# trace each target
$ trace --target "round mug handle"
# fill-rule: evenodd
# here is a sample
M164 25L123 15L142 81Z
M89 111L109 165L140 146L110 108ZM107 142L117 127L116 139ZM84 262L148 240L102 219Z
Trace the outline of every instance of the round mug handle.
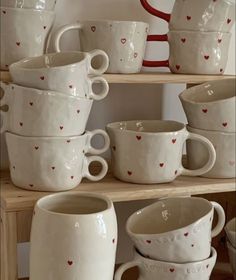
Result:
M94 77L89 79L90 85L89 83L90 88L90 92L88 96L90 98L97 101L104 99L107 95L109 91L109 86L107 80L102 77ZM94 83L98 83L102 85L102 89L101 92L97 93L96 94L93 90L93 85Z
M171 18L171 14L167 13L165 13L152 7L148 2L147 0L140 0L141 3L144 9L146 10L151 14L164 20L169 23Z
M211 203L213 206L218 215L218 220L217 224L213 230L212 229L211 236L212 238L217 236L223 229L225 224L225 214L224 210L222 206L216 202L211 202Z
M98 155L103 153L107 151L109 149L110 145L110 139L108 135L104 130L98 129L90 132L89 130L87 133L89 138L88 139L88 150L86 152L94 155ZM94 148L91 143L93 137L97 136L95 135L101 135L104 139L104 146L102 148L98 149Z
M121 280L123 275L125 271L131 268L139 266L138 267L142 264L138 261L132 261L130 262L129 262L120 266L116 272L115 275L114 280Z
M2 110L0 112L2 125L1 123L0 131L0 135L1 134L8 130L8 123L9 109L6 112ZM2 97L0 101L0 108L4 107L6 104L9 108L9 99L8 100L9 94L7 93L7 89L9 86L9 84L6 84L2 82L0 84L1 89L4 91L4 95Z
M185 168L181 165L181 166L179 170L179 174L181 174L185 176L199 176L204 174L211 170L215 163L216 159L216 153L215 149L213 145L207 138L197 134L193 133L187 131L186 140L189 139L195 140L200 142L206 146L208 150L209 154L209 158L207 163L202 167L198 169L194 170L190 170Z
M104 178L106 175L108 171L108 165L107 163L102 157L98 156L92 156L86 157L86 155L84 159L83 172L82 171L83 177L84 177L92 181L98 181ZM101 164L102 168L102 169L99 174L95 175L92 175L89 170L89 167L92 162L98 162Z

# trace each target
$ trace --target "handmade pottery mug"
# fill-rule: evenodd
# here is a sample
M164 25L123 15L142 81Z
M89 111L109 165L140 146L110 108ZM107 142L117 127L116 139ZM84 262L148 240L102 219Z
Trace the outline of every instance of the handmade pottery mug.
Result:
M235 105L236 101L235 90L235 79L227 79L225 80L221 80L208 82L201 85L189 88L179 95L181 101L185 112L187 117L188 122L191 127L207 130L210 130L226 132L235 132L236 128L235 117Z
M234 248L230 242L227 242L228 253L229 257L232 270L234 278L234 280L236 280L236 248Z
M109 280L113 279L117 241L117 223L115 211L112 201L106 197L95 193L72 192L68 193L63 193L46 196L37 201L35 206L31 231L30 262L30 280L56 280L74 279L87 280Z
M150 61L144 60L143 65L147 67L169 67L172 73L197 74L223 74L225 70L228 58L228 51L231 37L231 33L213 32L180 31L169 31L169 33L164 35L148 35L148 41L168 41L170 48L169 60L159 61Z
M171 198L159 201L136 212L130 216L127 222L126 227L127 232L134 243L136 248L146 257L162 261L179 263L194 262L209 258L211 249L211 239L219 234L223 229L225 221L225 216L223 208L217 202L210 202L202 198L180 197L175 198ZM218 217L218 222L214 229L212 229L212 224L214 213L215 209Z
M153 259L143 257L140 253L136 250L134 254L134 260L122 265L117 271L115 275L115 280L121 280L124 273L127 270L134 267L138 267L140 272L140 276L139 276L138 280L155 280L159 279L172 280L172 279L177 280L209 280L213 269L216 262L217 254L216 250L212 246L211 251L211 256L207 259L196 262L188 262L183 264L164 262L166 261L151 260Z
M21 8L27 9L44 10L54 11L55 7L57 0L1 0L1 7Z
M114 176L121 180L134 183L147 184L171 182L179 175L198 176L205 173L211 169L215 162L215 151L213 145L205 138L201 136L187 132L185 125L174 121L150 121L134 121L120 122L108 124L106 128L111 140L112 162L112 167ZM184 144L187 139L193 139L199 141L205 145L208 151L208 161L206 165L203 164L199 170L191 170L185 169L182 165L182 152Z
M31 88L23 87L13 84L5 85L5 94L0 103L8 106L8 111L1 111L2 125L0 132L8 131L14 133L24 136L38 136L42 137L51 136L63 136L80 135L84 133L93 103L93 100L66 95L56 92Z
M215 148L216 152L216 161L212 169L208 172L200 176L211 178L235 178L236 169L235 168L235 133L231 133L206 130L196 129L189 126L186 128L192 133L196 133L205 137L211 141ZM194 141L187 141L187 151L188 161L189 167L194 169L199 167L206 163L207 159L207 151L204 146Z
M225 227L225 231L227 235L227 237L229 241L235 249L236 247L236 217L234 218L227 223Z
M79 36L81 44L81 50L86 51L90 51L96 48L104 50L108 54L110 62L107 72L110 73L138 73L141 69L144 56L147 36L149 25L143 22L123 21L117 21L106 20L102 21L85 21L63 26L56 31L54 44L56 52L60 52L60 39L64 33L70 30L79 29Z
M95 77L89 78L88 75L100 75L104 73L108 67L109 61L108 57L105 52L98 50L94 50L88 53L78 52L52 53L37 57L24 59L10 66L10 72L13 82L22 86L55 91L78 97L85 97L97 100L101 100L107 96L109 89L107 81L102 77ZM102 57L102 64L98 69L94 69L91 65L92 60L97 56ZM102 84L102 90L98 93L93 91L93 83L98 83Z
M46 50L47 46L47 42L49 38L50 33L55 17L55 13L51 11L46 11L26 9L0 7L1 17L1 35L0 39L1 43L0 45L1 53L1 61L0 65L2 70L8 70L10 65L15 62L26 57L32 57L42 55Z
M87 153L94 154L99 154L104 152L108 149L109 143L109 138L104 136L105 144L103 148L97 149L91 147L91 140L96 134L105 136L104 131L98 130L91 132L87 132L81 136L61 137L27 137L21 136L7 132L6 137L7 144L10 163L10 167L11 179L16 186L29 190L46 191L63 191L72 189L79 185L81 181L84 177L92 181L99 181L106 175L108 168L107 162L103 158L96 156L86 156ZM99 162L102 167L102 169L98 175L92 175L89 170L89 167L92 162Z
M176 0L171 14L165 13L154 8L148 3L148 0L141 0L141 3L146 10L153 15L158 17L168 22L170 30L183 30L215 32L216 31L225 32L229 32L233 25L235 20L235 0L223 0L219 1L213 0L197 0L199 1L191 0L186 1L180 0Z

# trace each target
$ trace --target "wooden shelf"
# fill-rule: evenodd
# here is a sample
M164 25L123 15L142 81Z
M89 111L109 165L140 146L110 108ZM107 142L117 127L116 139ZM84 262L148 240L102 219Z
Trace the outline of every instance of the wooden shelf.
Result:
M193 178L189 177L179 177L173 182L168 184L146 185L133 184L122 182L116 179L109 173L104 179L99 182L92 182L85 180L76 188L72 191L83 191L103 193L111 198L114 202L139 200L161 198L170 196L193 195L212 193L229 192L235 191L235 179L209 179L197 177ZM1 171L1 206L6 211L17 211L31 209L33 208L36 201L40 198L48 194L47 192L39 192L23 190L16 187L10 182L8 170L5 172Z
M205 82L210 81L228 78L236 78L232 75L189 75L181 74L163 73L144 72L146 73L130 74L105 74L104 76L111 85L111 83L118 84L138 84L136 83L143 84L165 84L169 83L186 84L200 84ZM10 76L8 71L1 71L0 74L1 81L6 82L11 82Z

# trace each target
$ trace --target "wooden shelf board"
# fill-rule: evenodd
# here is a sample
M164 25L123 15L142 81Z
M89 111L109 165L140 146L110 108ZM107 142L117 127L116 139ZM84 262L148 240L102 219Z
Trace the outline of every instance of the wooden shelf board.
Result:
M83 191L103 193L111 198L114 202L127 201L162 198L171 196L192 195L211 193L231 192L236 190L235 187L235 179L211 179L196 177L179 177L174 182L166 184L146 185L133 184L122 182L116 179L109 173L104 179L98 182L92 182L85 180L76 188L71 191ZM50 193L47 192L39 192L23 190L14 186L9 179L9 171L1 171L1 207L5 209L5 211L18 211L32 209L36 201L40 198Z
M162 73L144 72L146 73L130 74L105 74L104 76L110 84L113 83L122 84L126 84L130 83L131 84L135 83L144 84L162 84L170 83L193 84L198 84L214 80L229 78L233 78L236 76L228 75L192 75L178 74L166 73L160 72ZM0 74L1 81L6 82L11 82L10 76L8 71L1 71Z

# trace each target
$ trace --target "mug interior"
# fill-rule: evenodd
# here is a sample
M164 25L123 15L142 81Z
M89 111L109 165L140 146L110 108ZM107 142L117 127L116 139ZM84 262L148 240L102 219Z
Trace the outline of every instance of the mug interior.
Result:
M128 231L134 234L160 234L165 233L179 229L190 225L196 222L210 212L212 208L212 204L205 199L197 198L172 198L174 199L169 199L158 202L137 212L131 216L128 222L127 227Z

